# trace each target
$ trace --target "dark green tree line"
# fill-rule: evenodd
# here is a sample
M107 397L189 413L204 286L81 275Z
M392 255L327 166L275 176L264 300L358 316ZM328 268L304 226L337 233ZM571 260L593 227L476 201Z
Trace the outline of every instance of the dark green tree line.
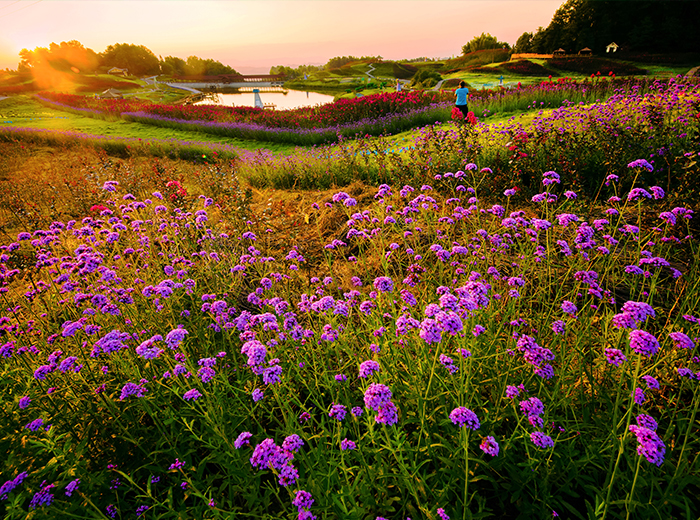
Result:
M547 28L540 27L534 34L526 32L521 35L515 47L517 52L550 53L562 47L567 53L575 53L585 47L592 49L594 53L604 53L607 45L613 41L627 51L651 53L673 53L696 52L700 51L700 32L696 29L700 16L700 2L693 0L567 0L555 13Z

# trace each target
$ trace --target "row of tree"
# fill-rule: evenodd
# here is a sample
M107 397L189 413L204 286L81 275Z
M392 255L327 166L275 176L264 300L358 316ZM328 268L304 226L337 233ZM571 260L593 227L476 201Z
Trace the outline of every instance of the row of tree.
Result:
M519 37L514 48L516 53L550 53L560 48L573 54L586 47L592 49L594 53L604 53L607 45L614 42L627 51L647 53L680 53L700 51L700 32L697 27L700 20L700 3L695 0L676 0L672 1L652 0L567 0L555 13L547 28L540 27L535 33L525 32Z
M289 80L300 78L323 69L330 70L339 68L350 63L361 61L379 62L383 61L382 56L364 56L360 57L352 56L338 56L330 59L326 64L321 66L311 65L302 65L295 68L282 65L271 67L270 74L282 74Z
M610 43L615 42L625 50L637 53L681 53L700 52L700 31L697 26L700 21L700 3L696 0L676 0L672 1L656 0L567 0L557 10L547 28L539 27L536 32L524 32L518 39L513 49L515 53L550 53L561 48L568 53L576 53L587 46L595 53L604 53ZM488 49L510 49L510 45L487 33L481 33L462 47L463 54Z
M361 61L372 61L379 62L383 61L382 56L364 56L360 57L352 56L338 56L332 58L325 64L325 68L329 70L342 67L342 66L352 62Z
M284 75L286 79L290 80L300 78L317 71L323 69L323 66L307 65L301 65L295 68L287 66L282 65L278 66L271 66L269 74L277 74Z
M64 72L69 71L87 73L105 72L114 67L128 70L129 74L137 76L161 74L174 75L205 75L238 74L233 68L212 59L203 59L193 55L186 59L170 56L164 58L156 56L152 51L142 45L119 43L107 47L104 52L98 53L83 46L80 42L73 40L58 44L52 43L47 47L38 47L33 50L23 49L19 52L20 60L18 72L29 72L47 67Z

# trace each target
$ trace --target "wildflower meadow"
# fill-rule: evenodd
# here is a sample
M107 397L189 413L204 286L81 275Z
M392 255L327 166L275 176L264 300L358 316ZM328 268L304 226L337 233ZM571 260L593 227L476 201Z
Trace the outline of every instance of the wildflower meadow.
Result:
M1 449L0 512L4 518L63 518L438 519L521 518L640 519L697 518L700 468L700 299L695 182L700 107L697 84L676 80L610 92L604 101L559 103L557 109L490 125L477 109L468 122L445 120L414 131L411 142L368 136L287 156L247 152L184 162L167 153L108 155L103 147L70 147L71 160L15 178L1 173L0 320ZM24 141L20 131L0 144L14 165L39 161L47 142Z

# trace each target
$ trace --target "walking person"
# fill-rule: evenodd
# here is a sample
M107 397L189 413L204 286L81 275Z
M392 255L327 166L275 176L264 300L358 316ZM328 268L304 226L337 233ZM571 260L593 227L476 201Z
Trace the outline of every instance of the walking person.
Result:
M462 113L466 120L468 113L468 106L467 101L469 90L466 85L466 81L460 81L460 86L455 92L456 101L455 105Z

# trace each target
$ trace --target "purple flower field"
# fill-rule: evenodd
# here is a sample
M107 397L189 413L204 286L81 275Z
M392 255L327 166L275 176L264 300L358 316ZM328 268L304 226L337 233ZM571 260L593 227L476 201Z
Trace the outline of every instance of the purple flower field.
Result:
M0 245L0 369L2 388L0 515L4 518L281 518L293 519L642 518L696 518L698 514L700 370L700 289L694 201L680 196L683 186L666 186L669 163L647 153L612 162L597 174L595 190L574 181L573 171L529 168L529 181L484 185L498 166L485 155L451 170L434 164L415 181L331 189L286 212L233 211L223 183L230 178L214 167L208 177L167 182L167 192L139 184L127 163L83 168L89 210L77 217L41 221L28 203L1 209L6 231ZM596 124L578 137L562 130L574 116L584 124L609 111L611 124L624 114L622 98L591 107L569 107L537 120L527 139L492 145L537 151L554 131L583 149ZM686 159L698 156L696 125L681 138L673 125L646 140L681 139ZM424 151L438 148L452 137L423 130ZM697 113L696 91L691 89L673 102ZM282 219L294 220L298 232L283 226Z

